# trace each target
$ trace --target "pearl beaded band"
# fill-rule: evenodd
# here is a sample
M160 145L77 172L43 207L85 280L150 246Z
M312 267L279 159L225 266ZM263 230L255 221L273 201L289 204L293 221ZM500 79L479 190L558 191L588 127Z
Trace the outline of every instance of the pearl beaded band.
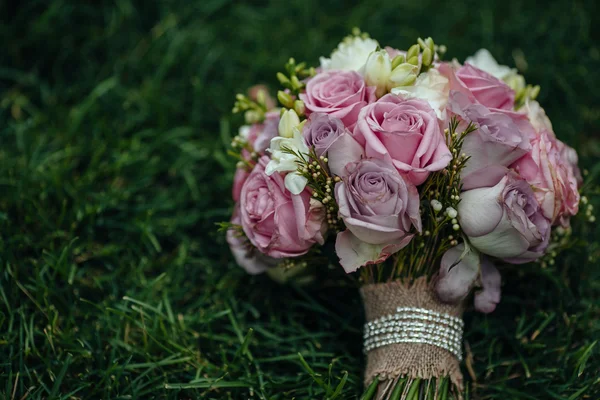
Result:
M456 356L462 362L462 353L461 346L464 323L460 318L422 308L404 307L398 307L395 314L388 315L366 323L364 329L364 348L366 352L387 345L399 343L423 343L443 348Z

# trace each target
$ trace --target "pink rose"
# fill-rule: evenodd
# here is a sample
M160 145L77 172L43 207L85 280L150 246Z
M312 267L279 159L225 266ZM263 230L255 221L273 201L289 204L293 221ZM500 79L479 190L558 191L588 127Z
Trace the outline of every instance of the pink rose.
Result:
M462 171L463 186L464 190L485 186L493 186L506 173L506 168L531 150L530 138L535 137L535 132L526 115L509 111L497 109L490 109L480 104L472 104L465 94L455 91L451 91L449 105L451 112L460 117L465 123L472 122L479 128L465 137L461 151L470 157Z
M553 137L548 131L542 131L531 140L532 151L514 163L512 167L531 185L544 216L554 224L561 223L565 224L569 217L576 214L578 210L579 198L577 179L575 174L576 160L575 152L575 164L569 161L569 155L573 155L567 146Z
M345 166L347 171L342 181L336 184L335 195L339 208L339 214L348 230L338 233L336 241L336 250L341 264L348 274L361 266L382 262L392 254L406 246L414 235L413 230L421 232L421 221L419 211L419 195L416 187L399 174L392 164L377 159L363 159Z
M551 229L549 220L544 216L531 187L526 181L513 171L509 171L498 183L491 187L482 187L466 191L461 194L461 200L458 206L458 214L461 228L468 237L471 244L482 253L503 259L508 262L515 263L522 263L532 261L543 255L549 243Z
M253 275L261 273L267 270L268 268L276 266L279 260L267 256L256 250L244 235L234 229L229 229L226 234L226 238L235 259L238 265L245 269L248 273ZM239 213L239 204L236 204L232 218L231 223L235 225L240 225L241 221Z
M268 156L263 156L256 165L241 189L240 204L241 224L246 235L252 244L261 252L274 258L295 257L305 254L314 243L323 244L324 220L325 213L323 207L317 201L311 202L311 194L306 189L298 195L294 195L287 191L284 184L284 178L280 173L275 173L270 176L266 175L265 168L269 161Z
M426 101L415 99L405 100L395 95L390 94L367 106L361 111L354 129L354 136L365 148L365 156L391 161L398 171L407 175L409 181L414 185L418 185L424 182L431 172L441 170L447 166L452 157L441 131L435 112Z
M463 84L470 90L477 102L489 108L495 108L499 109L512 110L514 106L515 92L505 83L484 71L467 63L456 71L456 75Z
M363 78L356 71L327 71L318 74L309 80L306 86L306 93L300 94L300 98L305 104L307 116L314 112L324 113L341 119L345 126L351 129L356 122L360 110L366 105L376 100L375 87L367 87Z

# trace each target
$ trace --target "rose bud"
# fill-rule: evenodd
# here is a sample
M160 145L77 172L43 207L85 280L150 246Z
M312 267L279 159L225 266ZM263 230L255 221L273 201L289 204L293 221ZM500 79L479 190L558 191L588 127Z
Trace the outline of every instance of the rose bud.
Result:
M435 288L437 294L440 299L445 302L454 303L461 301L468 295L471 288L479 276L480 268L480 254L469 248L465 251L465 245L462 243L447 250L442 257L440 264L440 269L436 279Z
M550 234L550 222L543 214L536 199L533 191L526 181L513 172L508 172L494 187L483 187L466 191L461 194L461 200L458 206L458 214L461 228L468 237L471 244L482 253L503 259L508 262L519 263L531 261L540 257L548 246Z
M485 313L490 313L494 311L501 298L501 277L499 272L491 261L486 257L482 257L481 264L481 283L482 289L476 292L474 298L474 305L476 310Z

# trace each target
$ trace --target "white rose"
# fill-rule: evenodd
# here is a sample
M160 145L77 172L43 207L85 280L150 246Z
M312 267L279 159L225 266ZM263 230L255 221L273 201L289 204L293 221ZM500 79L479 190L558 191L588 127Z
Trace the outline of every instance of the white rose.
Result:
M330 58L320 57L321 68L324 70L351 70L358 71L364 66L370 54L377 49L379 45L376 40L369 38L364 38L357 36L352 36L344 39L332 53Z

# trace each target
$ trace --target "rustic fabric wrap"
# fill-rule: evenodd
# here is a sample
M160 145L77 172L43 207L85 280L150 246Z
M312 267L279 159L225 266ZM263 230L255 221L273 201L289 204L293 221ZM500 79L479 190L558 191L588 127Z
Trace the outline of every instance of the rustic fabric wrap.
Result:
M394 343L372 349L367 352L367 363L365 377L365 385L369 385L377 375L381 383L395 379L400 376L425 379L449 376L452 383L462 390L463 386L463 379L457 356L451 352L435 345L420 343ZM396 313L398 308L416 308L430 310L434 313L461 318L464 308L462 304L456 305L441 303L427 281L426 277L421 277L409 284L398 281L380 284L371 284L361 287L361 294L363 299L367 322L377 320Z

